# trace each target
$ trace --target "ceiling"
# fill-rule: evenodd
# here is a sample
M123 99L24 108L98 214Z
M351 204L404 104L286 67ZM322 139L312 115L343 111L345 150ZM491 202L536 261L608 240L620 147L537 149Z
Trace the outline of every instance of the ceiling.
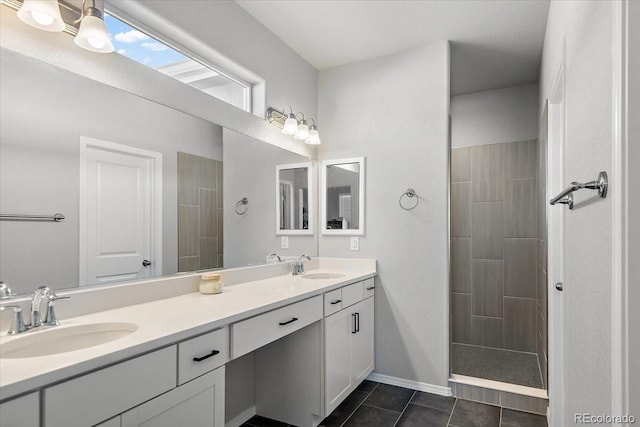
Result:
M549 0L417 0L412 1L396 0L342 0L338 1L322 0L235 0L238 4L280 38L297 53L319 70L391 54L441 40L452 41L451 60L451 94L457 95L538 81L539 70L549 5Z

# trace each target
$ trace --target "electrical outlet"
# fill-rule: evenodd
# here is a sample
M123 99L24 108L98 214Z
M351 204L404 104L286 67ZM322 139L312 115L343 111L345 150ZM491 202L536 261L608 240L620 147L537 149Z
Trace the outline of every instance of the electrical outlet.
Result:
M350 249L353 251L359 251L359 237L351 237L350 240Z
M289 243L288 236L282 236L281 239L281 249L288 249L289 247Z

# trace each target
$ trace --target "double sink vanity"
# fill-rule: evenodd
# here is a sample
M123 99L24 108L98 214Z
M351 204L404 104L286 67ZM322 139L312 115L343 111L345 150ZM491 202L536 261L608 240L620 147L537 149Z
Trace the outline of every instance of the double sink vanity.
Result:
M86 289L67 292L71 299L60 303L59 327L43 327L8 336L9 318L4 312L0 344L0 424L7 427L166 426L236 426L255 414L301 426L316 426L374 370L374 292L375 260L351 260L320 258L308 263L308 273L291 276L287 262L221 271L226 285L223 294L203 295L196 292L199 274L187 274L105 288ZM238 418L225 419L225 400L236 400L247 396L235 396L224 384L235 380L225 375L225 366L252 354L254 391L253 401ZM29 300L21 302L26 313Z

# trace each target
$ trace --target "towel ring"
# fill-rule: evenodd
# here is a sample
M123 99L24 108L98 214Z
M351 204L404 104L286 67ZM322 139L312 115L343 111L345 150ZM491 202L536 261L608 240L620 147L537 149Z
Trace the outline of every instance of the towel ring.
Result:
M245 197L241 198L236 204L234 209L237 215L243 215L247 213L248 209L248 199Z
M410 188L409 188L400 196L399 200L399 204L402 209L407 210L407 211L412 210L418 205L419 201L417 194L414 189ZM403 200L405 197L409 199L413 199L415 196L415 203L409 206L405 206L403 203Z

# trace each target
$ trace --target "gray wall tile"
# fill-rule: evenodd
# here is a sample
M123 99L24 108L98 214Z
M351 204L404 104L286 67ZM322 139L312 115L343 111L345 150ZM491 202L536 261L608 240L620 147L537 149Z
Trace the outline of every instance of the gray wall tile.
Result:
M503 348L503 319L476 316L472 316L471 324L472 326L472 344L490 347L499 348Z
M200 269L200 256L194 256L192 257L182 257L178 258L178 272L188 272L198 270Z
M503 225L503 209L502 202L493 202L489 203L483 202L472 203L472 257L475 259L503 259L503 239L501 232Z
M507 349L531 352L537 352L536 337L537 330L536 323L536 300L532 299L527 299L504 297L504 345Z
M471 147L471 164L472 198L473 201L499 201L503 200L504 163L503 158L504 151L503 144L486 145Z
M476 260L474 259L472 263L472 293L473 297L472 310L473 315L493 317L503 317L503 299L504 295L503 276L503 260Z
M451 150L451 182L467 182L471 181L471 155L470 148L467 147L463 148L455 148Z
M451 241L452 284L452 291L460 293L471 293L471 238L452 238Z
M179 205L178 226L178 249L179 257L199 256L199 207L195 206L191 206Z
M222 207L223 205L223 193L224 189L223 176L223 169L224 165L222 161L217 161L217 166L216 170L217 174L217 178L216 182L217 186L218 206Z
M531 140L504 144L504 178L506 179L537 178L538 169L538 152L537 147L538 145L536 140Z
M523 180L505 180L505 187L504 214L504 237L537 237L537 204L536 179L525 179Z
M202 157L198 157L199 165L199 187L204 188L216 190L217 188L217 164L220 163L219 161Z
M537 253L538 239L520 239L506 238L504 241L504 275L505 295L526 298L536 298L536 275Z
M460 343L471 343L471 294L464 294L452 293L452 336L453 342Z
M178 164L177 168L178 180L178 203L188 205L197 205L199 196L198 192L199 184L198 171L199 167L198 156L191 155L186 153L178 152L177 157Z
M200 237L217 237L218 231L218 224L217 215L218 213L216 191L201 188L199 192L200 194Z
M217 238L200 238L200 268L204 269L220 267L218 264L218 245Z
M453 237L471 237L471 201L470 197L471 183L455 183L451 185L451 232Z

